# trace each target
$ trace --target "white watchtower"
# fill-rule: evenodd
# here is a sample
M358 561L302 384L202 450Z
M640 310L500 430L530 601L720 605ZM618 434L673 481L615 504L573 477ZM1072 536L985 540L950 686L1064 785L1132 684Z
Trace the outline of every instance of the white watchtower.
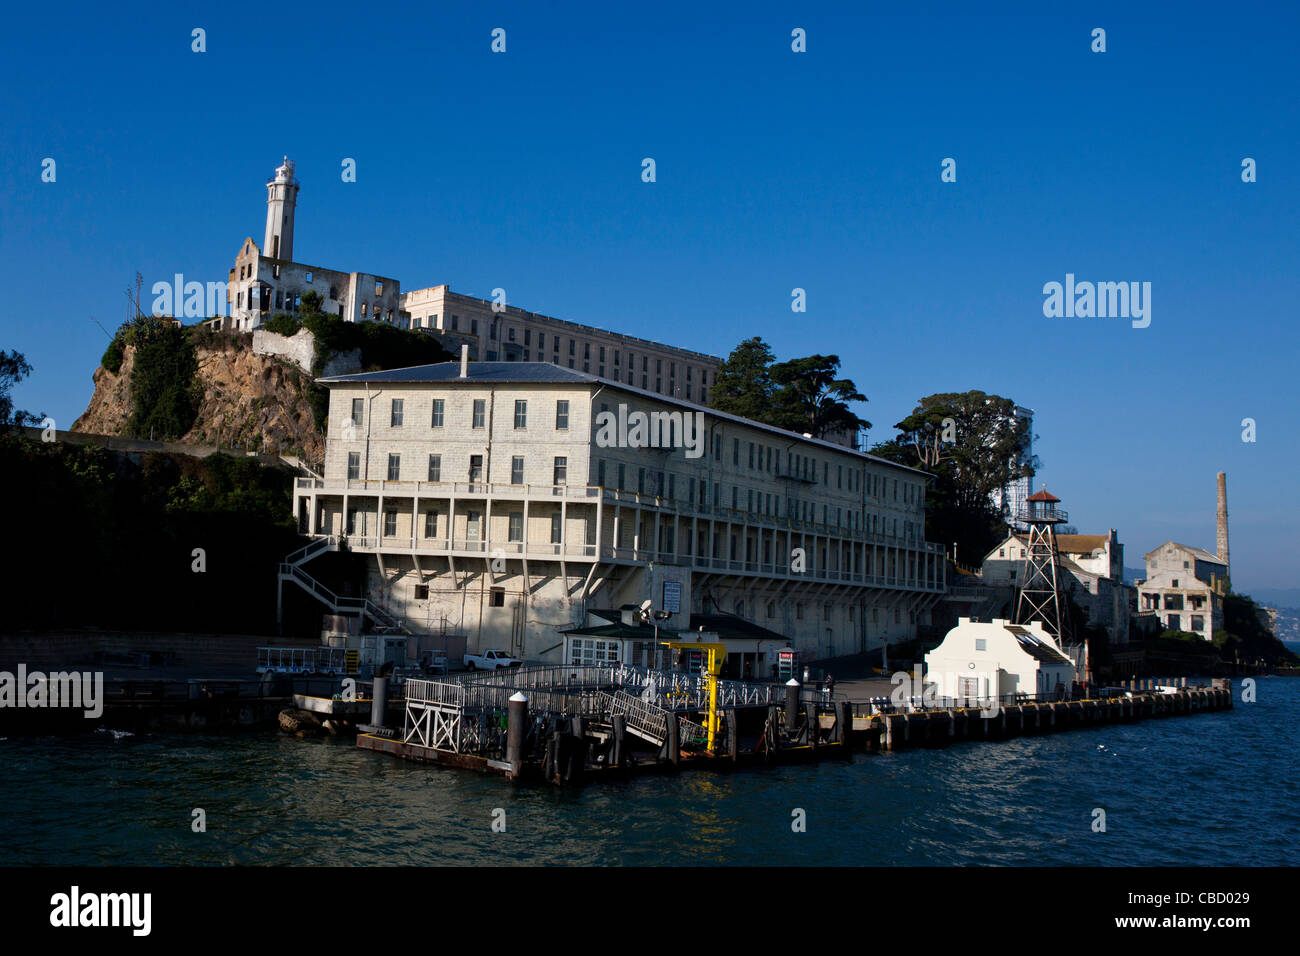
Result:
M294 220L296 201L299 185L294 176L295 164L285 156L281 166L276 169L274 178L267 184L268 192L265 239L262 249L262 255L272 258L291 261L293 253Z

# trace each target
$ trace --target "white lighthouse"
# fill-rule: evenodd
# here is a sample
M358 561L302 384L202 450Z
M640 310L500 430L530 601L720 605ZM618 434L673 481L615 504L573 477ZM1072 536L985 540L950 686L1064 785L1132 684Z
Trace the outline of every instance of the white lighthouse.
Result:
M294 176L295 164L285 156L281 166L276 169L274 178L267 184L268 194L265 239L262 249L263 256L291 262L293 253L294 217L299 186Z

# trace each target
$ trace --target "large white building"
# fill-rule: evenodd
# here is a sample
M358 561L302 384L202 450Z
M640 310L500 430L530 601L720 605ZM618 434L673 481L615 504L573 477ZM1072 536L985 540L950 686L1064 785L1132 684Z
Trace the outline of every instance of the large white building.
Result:
M400 319L400 283L394 278L363 272L341 272L293 261L294 225L298 188L294 163L286 157L268 184L266 227L261 247L250 236L243 241L226 284L230 317L213 321L212 325L243 331L254 331L277 313L293 314L300 307L303 293L314 291L321 295L323 313L340 316L347 321L381 320L397 324Z
M454 355L463 343L469 346L471 360L547 362L704 405L722 360L717 357L523 310L515 306L456 293L445 284L403 292L397 278L364 272L333 270L293 260L296 204L300 188L293 161L286 156L267 185L267 213L262 245L249 236L242 243L227 283L229 318L213 320L213 326L252 332L278 313L296 314L306 293L313 290L322 297L322 312L353 322L382 321L404 328L422 329L440 337Z
M402 293L403 323L449 337L455 344L469 344L471 360L545 362L616 381L648 391L705 404L721 360L713 356L608 331L453 292L446 284Z
M807 659L856 653L913 635L945 590L943 549L924 540L925 473L847 448L721 413L684 400L557 364L519 361L435 365L329 378L330 410L323 479L298 479L294 506L303 532L332 538L367 558L366 594L416 633L465 633L471 648L501 647L529 660L560 661L568 628L590 626L587 611L651 602L666 630L686 630L692 613L731 613L789 638ZM636 413L658 416L649 430L636 427Z

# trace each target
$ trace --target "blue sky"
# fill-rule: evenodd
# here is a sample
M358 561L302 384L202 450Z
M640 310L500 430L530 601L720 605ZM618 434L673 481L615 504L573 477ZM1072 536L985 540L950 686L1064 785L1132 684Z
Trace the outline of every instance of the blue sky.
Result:
M1118 528L1130 566L1166 538L1214 548L1215 472L1228 471L1235 583L1241 588L1296 587L1297 477L1297 102L1295 4L998 4L976 14L965 4L830 4L515 4L178 4L130 15L107 6L17 6L0 41L0 262L9 299L0 314L0 347L22 350L36 370L15 397L67 427L86 406L106 334L122 320L132 276L223 281L244 236L263 237L266 181L284 153L299 164L296 259L323 267L394 275L406 289L441 283L484 298L498 285L520 307L724 356L742 338L761 334L781 357L832 351L871 401L861 409L880 442L923 394L980 387L1035 409L1042 482L1062 498L1081 532ZM1070 272L1082 280L1152 282L1151 327L1135 330L1125 318L1045 319L1042 286ZM793 287L807 289L808 313L790 312ZM942 158L957 159L957 183L940 183ZM207 30L207 53L191 53L191 28ZM1241 182L1242 158L1258 161L1258 183ZM1107 52L1090 52L1092 28L1107 29ZM492 28L506 29L507 53L490 52ZM808 53L790 51L793 28L806 29ZM341 182L342 158L357 160L357 183ZM656 159L657 183L641 182L642 158ZM43 158L57 160L57 182L41 183ZM1240 440L1245 417L1257 420L1257 442Z

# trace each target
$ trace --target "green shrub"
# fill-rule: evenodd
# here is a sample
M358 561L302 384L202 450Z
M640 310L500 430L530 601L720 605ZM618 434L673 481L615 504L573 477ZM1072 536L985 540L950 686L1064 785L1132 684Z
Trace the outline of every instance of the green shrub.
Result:
M113 338L102 357L101 364L104 368L115 375L119 374L124 355L125 347L120 333Z
M298 320L281 312L263 324L263 328L267 331L286 336L291 336L297 333L302 326Z

